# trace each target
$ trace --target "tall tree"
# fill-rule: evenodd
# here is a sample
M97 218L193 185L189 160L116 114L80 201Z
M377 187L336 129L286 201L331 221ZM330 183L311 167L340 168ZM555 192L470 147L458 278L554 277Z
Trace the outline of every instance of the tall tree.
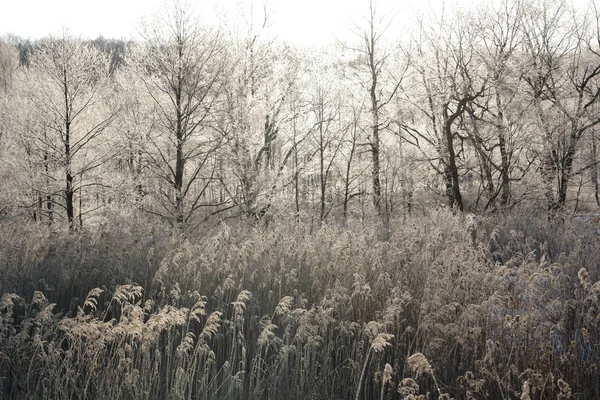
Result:
M461 131L461 124L476 100L484 95L486 82L479 73L482 61L476 56L474 35L465 23L458 20L449 20L443 16L439 19L432 18L435 22L430 25L420 24L420 36L414 46L414 56L411 60L411 65L414 72L413 90L405 100L413 106L413 110L406 115L402 128L412 142L420 146L420 142L425 142L421 149L429 161L432 168L442 177L449 206L462 211L464 206L460 185L461 178L460 161L465 135ZM434 156L428 155L430 150L434 151Z
M120 193L122 194L121 201L128 202L131 198L135 199L134 203L139 207L144 197L151 189L151 174L148 174L148 154L150 147L149 138L156 124L156 116L153 110L153 105L149 96L139 96L145 89L143 82L135 72L127 68L122 68L115 73L115 79L119 84L119 91L123 108L118 123L121 133L114 139L118 154L116 162L117 170L126 175L124 186Z
M319 207L319 221L323 223L332 207L327 208L327 200L328 186L334 166L343 143L343 137L351 127L343 119L341 114L342 108L342 93L338 93L335 88L334 83L338 77L336 75L332 65L315 65L311 72L314 87L309 89L310 93L311 113L315 122L315 128L311 133L311 141L317 157L318 167Z
M369 143L372 165L372 197L375 210L378 215L382 215L381 154L381 131L389 125L389 121L385 118L384 109L394 97L399 89L404 74L400 68L393 77L386 69L386 63L389 63L390 54L384 40L384 36L386 29L392 21L388 21L377 13L376 0L370 0L368 14L366 18L364 27L357 27L355 33L362 42L360 46L353 48L359 56L360 62L356 64L367 72L367 78L360 83L368 92L371 118L370 125Z
M598 47L600 36L598 29L598 18L588 13L582 15L573 10L563 1L546 1L531 7L524 29L525 41L524 45L528 64L522 76L528 87L528 93L535 110L539 129L542 134L541 167L540 167L548 209L552 213L565 207L571 178L580 171L574 170L582 140L600 121L600 112L596 105L600 96L600 54Z
M469 138L479 158L487 200L484 209L495 209L497 202L502 209L508 207L512 196L511 183L521 178L524 172L528 170L528 165L524 165L517 174L520 156L524 153L524 125L530 117L527 107L520 90L519 73L523 60L518 53L522 43L523 20L527 7L525 0L504 0L500 2L490 2L470 19L470 24L477 36L478 51L486 67L489 89L483 106L478 109L469 108L469 112L478 112L471 120Z
M346 223L349 211L350 202L354 198L364 194L360 184L360 178L363 171L356 171L358 162L357 161L361 136L361 130L360 121L362 116L361 113L364 109L363 104L355 104L357 99L351 99L353 100L347 112L351 117L348 132L344 132L343 139L343 145L340 152L343 159L340 175L342 180L342 198L341 202L342 208L342 218L344 223Z
M34 107L43 127L37 137L41 148L44 148L46 163L51 157L63 172L64 182L64 207L66 211L66 218L70 227L74 227L75 208L74 199L75 193L79 192L80 198L84 184L83 179L84 174L100 165L107 159L104 154L96 152L97 140L115 118L117 112L106 105L105 99L109 66L107 57L80 39L64 34L60 37L51 37L42 41L29 58L29 77L28 98ZM91 149L95 150L88 154Z
M293 127L285 127L301 113L297 107L294 111L290 105L297 98L296 83L301 62L292 47L277 44L268 36L269 12L266 4L258 10L253 1L245 3L246 7L240 8L238 19L245 22L231 33L229 50L231 59L223 92L225 97L219 129L227 139L228 163L234 179L229 186L229 191L242 214L255 222L267 213L271 207L273 198L285 184L279 181L284 177L283 171L297 149L297 142Z
M224 139L212 129L215 106L218 102L224 66L224 45L220 33L209 27L199 25L193 9L176 1L164 14L156 16L156 20L143 26L142 36L144 40L130 65L137 70L146 92L153 104L157 120L156 127L149 137L151 148L148 152L149 166L160 181L159 193L148 199L147 211L161 216L180 227L189 222L199 208L217 207L221 205L207 197L212 184L218 184L218 158L216 153Z

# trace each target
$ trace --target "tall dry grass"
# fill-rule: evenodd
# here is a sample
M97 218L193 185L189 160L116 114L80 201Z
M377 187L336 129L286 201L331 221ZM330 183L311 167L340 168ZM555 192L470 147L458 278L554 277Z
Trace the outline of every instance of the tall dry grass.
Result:
M599 363L600 349L599 279L600 247L593 230L576 220L552 224L543 219L510 216L474 219L439 211L393 223L384 235L376 224L349 224L345 227L315 227L270 223L269 230L245 225L224 225L196 236L173 235L120 225L84 232L50 232L35 226L1 227L0 276L3 294L0 303L0 398L22 399L420 399L448 398L465 399L600 399Z

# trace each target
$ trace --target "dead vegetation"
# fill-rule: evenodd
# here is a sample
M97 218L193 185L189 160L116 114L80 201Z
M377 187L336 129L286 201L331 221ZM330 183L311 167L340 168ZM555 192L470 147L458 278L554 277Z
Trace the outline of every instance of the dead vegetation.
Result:
M0 250L2 295L0 303L0 398L14 399L392 399L595 399L600 397L599 371L600 351L599 277L600 249L597 236L582 234L575 222L548 223L545 219L500 218L479 221L475 232L468 221L443 210L393 225L389 240L381 241L380 229L371 224L313 230L304 226L270 225L268 230L225 225L191 238L159 233L140 241L143 229L112 229L50 233L39 227L2 227Z

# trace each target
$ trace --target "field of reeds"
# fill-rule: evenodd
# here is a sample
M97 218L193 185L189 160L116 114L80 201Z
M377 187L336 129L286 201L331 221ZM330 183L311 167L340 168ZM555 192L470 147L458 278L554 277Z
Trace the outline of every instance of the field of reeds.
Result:
M465 217L444 210L391 222L387 228L374 223L349 222L346 227L318 227L292 223L271 223L268 227L226 223L189 236L115 222L81 231L53 230L37 225L0 225L0 399L596 399L600 398L600 238L589 221L567 218L557 222L519 216Z

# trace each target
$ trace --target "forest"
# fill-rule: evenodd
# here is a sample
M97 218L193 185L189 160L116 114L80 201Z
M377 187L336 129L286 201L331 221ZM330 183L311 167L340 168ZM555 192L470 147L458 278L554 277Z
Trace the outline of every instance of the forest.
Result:
M136 39L82 38L67 31L35 40L8 34L0 39L0 399L448 399L556 400L600 398L600 193L598 173L600 130L600 8L594 0L576 6L567 0L485 0L469 7L443 7L412 15L400 38L392 34L396 19L372 0L365 2L363 18L350 22L350 38L319 46L304 46L280 40L268 30L273 16L265 2L241 1L236 21L208 22L193 4L172 0L161 13L142 19Z

